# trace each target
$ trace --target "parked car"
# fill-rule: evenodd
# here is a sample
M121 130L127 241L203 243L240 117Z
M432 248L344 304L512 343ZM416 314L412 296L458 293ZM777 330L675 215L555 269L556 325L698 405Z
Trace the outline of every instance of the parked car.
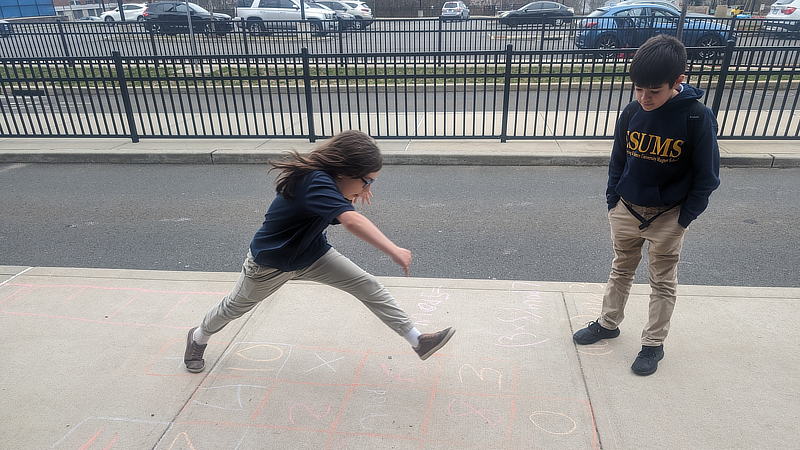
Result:
M370 8L361 2L347 2L335 0L317 0L315 3L321 4L335 11L340 18L343 13L351 16L354 20L351 28L359 29L363 29L372 24L373 20ZM367 9L365 10L359 5L363 5Z
M8 21L0 19L0 37L6 37L13 33L12 28L12 27L10 23Z
M299 0L237 0L236 14L240 21L240 26L244 26L253 33L269 33L284 30L295 30L297 26L297 21L302 20ZM309 22L311 27L317 35L324 35L337 29L337 23L335 13L327 8L315 7L311 4L306 2L304 6L305 17Z
M574 8L566 6L562 4L550 1L535 1L513 11L506 11L499 13L499 22L504 25L512 27L524 24L539 24L560 26L566 23L570 23L574 15Z
M680 14L669 8L650 4L630 4L605 8L600 8L581 21L575 36L575 43L578 48L585 49L620 48L637 48L649 38L658 34L677 35L677 29L680 19ZM729 29L728 25L716 22L712 16L703 17L687 17L683 25L682 42L688 47L701 47L722 46L729 40L735 40L736 36ZM717 50L698 51L698 57L705 59L714 58L717 54Z
M469 18L470 14L469 8L461 1L449 1L445 2L441 10L440 19L444 21L451 20L466 20Z
M788 33L793 33L800 38L800 0L779 0L773 3L764 23L765 30L781 34Z
M79 22L101 22L104 20L97 16L85 16L78 19Z
M361 1L355 0L354 1L348 0L343 0L343 2L351 8L348 12L354 15L357 20L364 20L365 27L372 23L374 19L371 8L365 3Z
M319 9L323 10L327 14L333 14L333 20L337 21L336 27L342 25L345 29L354 28L355 17L351 14L341 11L337 11L319 2L310 0L305 3L306 8ZM306 11L307 15L308 11Z
M187 17L187 3L179 0L157 2L150 4L143 13L146 29L155 34L176 34L189 32L189 15L191 19L192 30L196 33L225 35L232 30L231 18L228 14L212 13L193 3L188 3L189 14Z
M146 3L142 4L126 4L122 5L124 16L124 21L138 21L140 22L144 21L143 13L147 7ZM121 12L119 7L113 10L104 12L100 16L100 18L109 23L118 22L122 21Z

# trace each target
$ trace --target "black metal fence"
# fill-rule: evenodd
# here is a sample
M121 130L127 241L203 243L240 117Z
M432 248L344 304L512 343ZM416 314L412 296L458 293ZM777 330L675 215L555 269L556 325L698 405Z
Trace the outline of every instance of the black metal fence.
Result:
M315 140L348 129L360 129L377 138L478 138L482 139L611 138L618 111L634 97L627 75L632 49L572 50L518 50L509 44L501 51L454 51L328 54L310 53L306 48L295 54L202 56L149 56L4 58L0 60L0 136L99 137L161 138L238 137L288 137ZM692 59L687 72L689 82L707 91L703 100L715 113L720 125L719 138L747 138L796 139L800 136L800 71L800 48L771 46L735 48L732 42L725 47L704 48L716 52L712 59Z
M110 57L115 50L124 56L260 55L298 54L303 47L315 54L452 52L475 52L502 51L511 43L517 51L550 50L573 50L579 48L578 39L586 33L615 37L610 41L602 43L597 39L581 44L590 49L610 45L635 48L648 37L660 32L656 20L646 20L647 26L627 29L623 26L586 17L577 17L558 26L545 23L512 26L498 18L477 18L464 21L441 21L436 18L418 19L379 19L363 30L348 29L344 23L337 23L337 30L321 34L311 28L309 22L260 23L260 27L234 26L232 31L222 36L215 34L195 34L159 35L147 31L142 23L134 22L109 24L96 22L14 23L12 34L0 39L0 58L89 57ZM683 39L687 46L724 45L730 36L735 36L736 48L759 46L796 47L800 44L800 33L779 28L764 19L715 18L695 21L694 30L684 31L688 35L695 34L697 38ZM286 31L254 32L253 29L271 29L290 28ZM699 43L701 35L713 38Z

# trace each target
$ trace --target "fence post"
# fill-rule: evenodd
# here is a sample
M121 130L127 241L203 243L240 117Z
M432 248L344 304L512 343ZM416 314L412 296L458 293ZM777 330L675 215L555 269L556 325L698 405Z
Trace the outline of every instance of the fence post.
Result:
M314 143L316 140L314 121L313 104L312 100L311 85L310 68L308 48L306 47L301 48L301 52L303 63L303 75L307 114L308 118L309 138L310 142Z
M438 40L437 51L441 53L442 51L442 44L443 38L442 34L443 30L442 29L443 23L444 21L440 18L439 17L438 24L438 34L437 32Z
M245 20L244 22L244 26L242 26L243 43L244 47L244 53L245 55L249 55L248 34L248 24Z
M149 33L152 50L154 56L158 56L157 48L155 40L155 33L153 29L151 28Z
M339 49L339 53L342 54L344 53L343 45L344 33L344 25L343 27L344 22L342 19L337 17L338 25L338 30L337 28L338 33ZM355 23L354 21L354 25L355 27Z
M65 57L69 58L71 56L69 48L63 28L63 24L59 18L57 21L58 30Z
M711 109L714 116L717 116L721 104L723 91L724 91L733 52L735 45L735 41L731 40L728 40L726 45L723 59L719 74Z
M507 133L509 110L511 68L513 45L508 43L505 52L506 59L504 79L503 105L501 127L501 143L506 143L507 139Z
M120 91L128 122L131 138L133 143L139 143L139 136L136 129L132 107L129 94L127 87L127 82L124 75L121 57L119 51L113 51L112 54L114 60L118 82L120 87Z

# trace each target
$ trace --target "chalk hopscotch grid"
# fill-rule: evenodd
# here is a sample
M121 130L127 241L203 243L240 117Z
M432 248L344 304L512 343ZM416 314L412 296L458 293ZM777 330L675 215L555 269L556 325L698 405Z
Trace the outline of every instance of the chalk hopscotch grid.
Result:
M285 344L245 342L240 347L255 345L284 346L291 349L281 363L274 377L253 377L254 380L271 381L262 385L233 384L217 386L213 384L232 380L240 383L249 377L243 376L220 375L238 349L233 345L220 360L176 420L175 432L183 435L184 439L191 440L188 428L214 425L219 426L240 427L245 430L268 429L295 432L309 432L329 436L325 448L335 448L337 442L341 445L350 438L378 438L395 440L412 444L420 449L433 444L488 448L509 448L513 441L516 421L528 419L537 427L553 435L567 435L575 431L578 423L568 415L557 411L538 410L522 417L515 417L519 403L552 402L566 402L576 404L576 408L590 418L592 439L589 449L598 447L592 408L586 400L521 396L516 391L516 365L513 361L487 358L477 358L442 353L435 356L435 373L430 387L419 387L367 381L360 379L369 362L384 357L390 353L366 352L356 352L338 349L297 346ZM356 389L364 389L379 392L383 389L391 389L397 392L418 392L427 393L428 401L420 435L410 436L397 433L373 432L356 432L340 423L353 406L351 400ZM334 423L324 427L305 426L292 422L291 426L259 422L264 419L265 407L281 388L289 385L298 386L348 389L345 398L336 409ZM313 352L342 352L362 356L356 374L350 383L316 383L299 381L291 378L292 374L285 372L290 357L297 354L298 349ZM233 387L246 386L268 390L253 413L245 415L248 420L232 421L227 417L216 419L205 415L204 419L194 420L191 416L197 414L190 409L204 406L196 397L202 392L221 387ZM489 446L487 442L472 446L462 441L433 437L429 431L439 426L433 416L433 409L445 405L451 417L480 416L490 424L498 416L507 422L501 443ZM473 361L473 365L486 372L489 365L501 363L511 367L512 379L507 392L499 394L451 389L441 386L444 367L465 360ZM289 418L299 410L300 414L317 420L334 416L334 403L327 398L316 408L298 403L289 408ZM473 407L469 404L471 398L508 401L509 411L503 414ZM534 421L534 417L559 418L563 423L573 423L573 429L547 430ZM482 373L471 367L465 372ZM436 398L453 398L443 403ZM399 396L406 399L407 393Z

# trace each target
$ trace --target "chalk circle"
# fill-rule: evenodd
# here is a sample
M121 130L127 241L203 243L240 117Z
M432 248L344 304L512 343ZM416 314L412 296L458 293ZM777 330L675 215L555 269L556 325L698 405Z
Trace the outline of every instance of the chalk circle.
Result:
M570 417L562 413L547 411L536 411L531 414L529 418L535 426L548 433L556 435L565 435L573 433L577 428L577 423ZM572 427L567 431L554 431L558 428L567 428L571 422ZM546 422L543 424L539 422ZM562 418L567 420L562 420Z
M259 362L269 362L274 361L279 359L283 356L284 352L282 349L274 345L266 344L257 344L240 350L236 352L236 355L242 358L250 361ZM265 359L259 354L259 358L252 356L248 356L243 353L247 352L252 354L255 353L261 353L263 348L267 348L270 353L272 349L277 352L277 356L273 357L269 357Z

